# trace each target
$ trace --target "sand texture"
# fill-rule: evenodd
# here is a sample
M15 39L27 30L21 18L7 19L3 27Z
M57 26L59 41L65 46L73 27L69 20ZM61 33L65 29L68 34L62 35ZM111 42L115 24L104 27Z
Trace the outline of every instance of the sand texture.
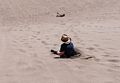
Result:
M120 0L0 0L0 83L120 83ZM66 59L54 58L59 56L50 53L50 49L59 50L59 47L62 42L60 40L61 35L65 33L69 35L72 39L72 41L76 47L80 49L82 53L81 57ZM61 14L65 14L65 17L56 17L58 11ZM84 58L91 56L93 58L86 59Z

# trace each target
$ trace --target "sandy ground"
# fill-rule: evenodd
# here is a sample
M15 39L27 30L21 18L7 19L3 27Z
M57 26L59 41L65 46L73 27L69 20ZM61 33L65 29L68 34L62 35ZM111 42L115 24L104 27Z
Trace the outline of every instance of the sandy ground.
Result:
M0 0L0 57L0 83L120 83L120 55L119 57L120 51L120 28L118 12L116 6L113 6L116 10L113 11L109 6L107 6L109 10L107 13L102 11L100 18L97 13L93 13L95 14L90 17L88 13L90 9L82 12L82 13L86 12L85 15L82 14L83 17L75 16L80 14L78 11L76 14L75 9L80 7L71 7L74 9L69 9L68 13L67 6L72 5L72 0L68 3L64 0L60 1L54 0L52 1L48 0L44 0L50 3L48 3L41 0L3 0L5 1ZM53 58L57 56L50 53L50 49L54 49L58 50L61 43L60 38L63 33L68 34L72 39L75 46L79 48L82 52L84 56L92 56L95 58L88 59L84 59L81 57L73 59L63 59ZM61 11L69 15L60 19L55 17L57 9L63 5L66 11ZM88 1L85 2L81 0L81 5L87 7L98 7L96 3L98 3L97 0L91 0L91 3ZM88 2L93 5L94 6L89 6ZM58 3L62 3L62 5L58 5ZM110 0L112 5L113 2ZM71 14L70 12L75 12ZM78 0L75 0L74 3Z

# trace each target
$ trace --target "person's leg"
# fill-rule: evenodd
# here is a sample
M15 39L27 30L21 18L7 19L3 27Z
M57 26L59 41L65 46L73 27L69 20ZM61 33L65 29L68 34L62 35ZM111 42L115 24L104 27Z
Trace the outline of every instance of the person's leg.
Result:
M57 55L61 57L59 58L65 58L64 52L60 52L53 50L51 50L52 53Z
M57 51L53 50L50 51L54 54L57 54Z
M61 55L60 58L67 58L63 55Z

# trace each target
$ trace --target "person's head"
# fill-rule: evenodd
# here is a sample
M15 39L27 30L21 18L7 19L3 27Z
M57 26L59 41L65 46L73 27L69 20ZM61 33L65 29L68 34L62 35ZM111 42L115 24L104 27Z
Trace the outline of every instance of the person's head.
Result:
M67 34L63 34L61 38L61 41L64 42L69 42L67 41L72 39L70 37L69 38Z

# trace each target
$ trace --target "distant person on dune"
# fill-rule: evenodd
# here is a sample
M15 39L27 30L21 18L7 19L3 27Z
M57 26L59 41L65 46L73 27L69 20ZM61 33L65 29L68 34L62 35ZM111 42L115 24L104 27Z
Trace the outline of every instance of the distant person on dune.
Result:
M60 51L51 50L52 53L60 56L60 58L69 58L77 54L77 52L76 52L73 44L70 37L67 36L69 35L63 34L61 38L61 41L64 43L61 44Z

